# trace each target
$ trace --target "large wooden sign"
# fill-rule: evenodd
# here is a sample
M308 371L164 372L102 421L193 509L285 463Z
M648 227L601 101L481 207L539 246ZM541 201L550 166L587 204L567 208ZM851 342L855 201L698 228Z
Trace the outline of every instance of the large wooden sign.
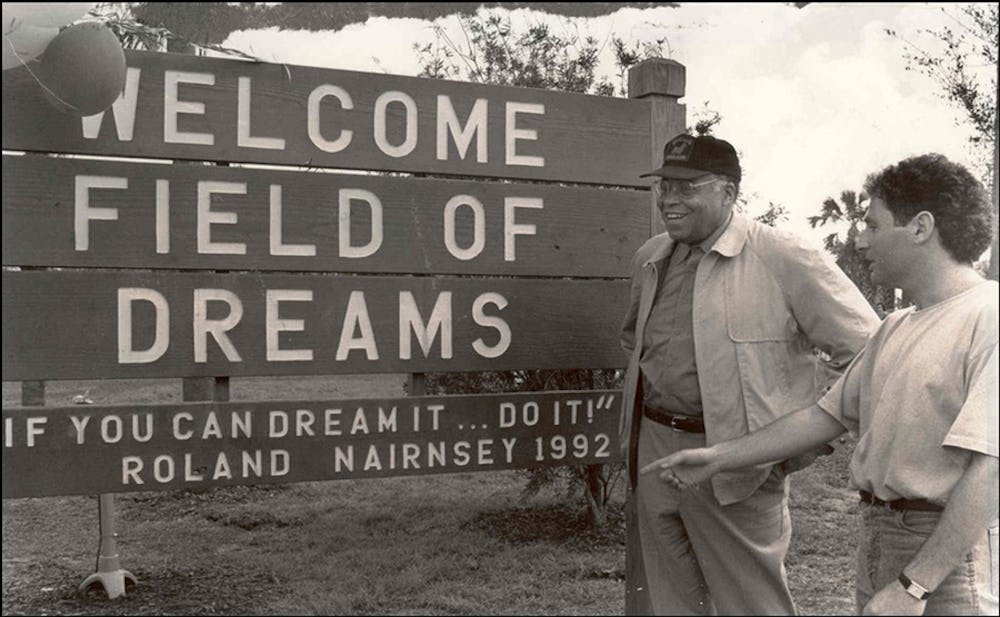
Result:
M570 391L562 392L325 401L282 401L239 403L198 403L140 406L76 407L4 410L3 498L191 488L230 484L271 483L493 470L575 463L604 463L619 460L616 438L620 391Z
M639 177L653 159L652 105L646 101L171 54L127 52L128 75L123 95L104 113L81 119L55 111L25 67L3 71L2 304L2 367L4 380L166 378L623 367L617 331L627 303L630 258L649 234L649 198ZM615 461L618 392L598 391L333 401L155 404L117 407L4 408L3 496L33 496L511 468L532 465Z

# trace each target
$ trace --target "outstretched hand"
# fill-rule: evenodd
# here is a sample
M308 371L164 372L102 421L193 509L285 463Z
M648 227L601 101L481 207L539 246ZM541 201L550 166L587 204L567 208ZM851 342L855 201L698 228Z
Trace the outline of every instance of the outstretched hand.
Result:
M640 474L657 473L662 480L675 487L680 489L699 484L709 479L719 471L713 450L709 448L697 448L679 451L648 464L640 469Z

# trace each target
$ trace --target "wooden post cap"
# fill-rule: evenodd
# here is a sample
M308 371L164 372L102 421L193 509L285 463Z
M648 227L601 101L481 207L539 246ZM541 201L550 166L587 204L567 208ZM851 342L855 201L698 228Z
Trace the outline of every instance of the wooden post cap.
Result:
M679 99L685 95L686 79L686 70L685 66L674 60L659 58L649 58L631 67L628 72L628 92L630 98L640 98L651 95L660 95Z

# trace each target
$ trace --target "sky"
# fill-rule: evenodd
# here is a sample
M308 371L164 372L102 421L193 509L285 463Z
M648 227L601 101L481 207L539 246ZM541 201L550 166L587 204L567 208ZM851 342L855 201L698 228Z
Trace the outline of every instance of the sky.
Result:
M614 35L634 44L666 37L663 55L686 65L688 126L699 110L712 109L724 118L713 133L733 144L741 154L744 176L742 190L752 215L763 211L769 201L786 207L790 219L780 225L797 230L818 246L825 231L810 231L805 218L818 212L826 197L838 197L844 189L859 190L866 175L909 156L936 151L983 174L968 146L969 129L959 108L940 97L941 87L928 76L906 67L906 43L885 33L888 27L924 49L935 51L934 42L920 30L955 26L956 6L920 3L813 3L800 10L786 3L682 3L681 8L625 9L604 17L572 19L525 10L495 10L509 16L517 32L543 20L559 33L579 32L605 42ZM266 61L359 71L415 75L421 70L412 45L434 42L434 23L454 37L462 35L457 16L434 21L376 17L336 32L236 31L222 45L242 50ZM609 43L602 56L602 73L620 84Z

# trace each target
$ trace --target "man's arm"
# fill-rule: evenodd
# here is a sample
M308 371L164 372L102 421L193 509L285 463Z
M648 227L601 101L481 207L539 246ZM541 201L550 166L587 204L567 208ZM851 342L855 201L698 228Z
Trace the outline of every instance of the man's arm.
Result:
M828 255L804 246L799 242L792 251L790 256L774 266L782 268L780 282L788 304L800 328L812 347L822 350L828 358L824 363L829 370L827 386L831 385L865 344L872 332L878 327L880 320L868 301L855 285Z
M998 516L998 496L997 491L998 461L996 457L977 452L949 497L948 502L934 531L902 572L911 580L933 592L959 564ZM878 592L863 610L865 615L918 615L923 613L926 602L917 599L907 593L899 582L894 581Z
M810 346L823 352L822 360L817 363L816 380L817 396L834 383L864 345L870 335L878 326L879 318L868 302L855 285L829 256L809 246L800 238L789 235L784 243L773 245L781 250L772 251L766 260L781 288L786 303L801 331ZM779 467L787 475L811 465L818 456L833 453L833 447L825 443L780 462Z
M816 404L782 417L761 429L737 439L724 442L705 448L682 450L647 465L641 469L641 473L658 472L661 478L669 482L679 479L683 484L696 484L707 480L719 472L785 459L816 447L835 438L846 430L844 426Z

